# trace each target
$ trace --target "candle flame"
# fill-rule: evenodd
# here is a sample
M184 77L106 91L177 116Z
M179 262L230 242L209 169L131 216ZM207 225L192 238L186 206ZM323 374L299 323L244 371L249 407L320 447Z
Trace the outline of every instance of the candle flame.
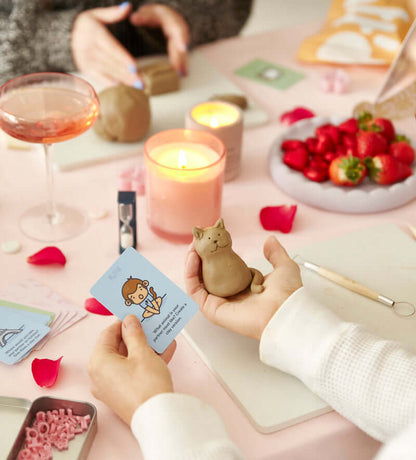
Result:
M187 164L187 160L185 152L183 150L179 150L178 162L179 168L184 169L186 168Z
M213 128L217 128L219 125L219 123L216 117L212 117L210 121L210 126Z

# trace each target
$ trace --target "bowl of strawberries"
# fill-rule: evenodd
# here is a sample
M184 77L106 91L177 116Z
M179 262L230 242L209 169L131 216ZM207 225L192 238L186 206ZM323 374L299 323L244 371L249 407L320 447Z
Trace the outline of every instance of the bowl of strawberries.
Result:
M269 160L271 175L276 184L286 193L296 199L307 204L331 211L347 213L372 213L394 209L416 198L415 151L409 139L397 133L391 120L384 118L373 118L371 114L364 113L357 118L349 118L338 116L308 118L297 122L292 125L274 141L270 151Z

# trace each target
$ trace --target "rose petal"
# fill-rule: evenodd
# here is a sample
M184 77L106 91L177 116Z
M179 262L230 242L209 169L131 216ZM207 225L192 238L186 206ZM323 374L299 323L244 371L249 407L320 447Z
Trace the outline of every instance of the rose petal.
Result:
M28 257L27 260L28 263L36 265L44 265L58 263L56 264L66 265L66 259L64 255L60 249L54 246L50 246L42 249L36 253Z
M290 205L285 205L281 206L266 207L262 208L260 212L260 220L262 227L266 230L276 230L280 231L284 233L288 233L291 231L293 222L297 209L296 205L288 206Z
M108 309L94 298L87 298L84 303L84 306L86 310L92 313L102 315L108 316L113 314L108 310Z
M35 358L32 362L31 368L33 377L35 381L39 386L48 388L53 386L56 382L59 371L60 363L63 357L61 356L58 360L43 359L39 359Z
M313 112L306 108L302 107L297 107L291 111L286 112L281 115L280 120L281 123L286 125L290 125L300 120L308 118L311 118L315 116L314 112Z

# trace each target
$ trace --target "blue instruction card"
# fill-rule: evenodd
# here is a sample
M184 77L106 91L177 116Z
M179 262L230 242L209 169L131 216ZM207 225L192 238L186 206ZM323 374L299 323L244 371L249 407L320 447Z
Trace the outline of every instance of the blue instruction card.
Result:
M14 364L24 358L32 349L51 329L47 326L51 316L0 306L0 361L9 364Z
M198 305L190 297L139 253L132 246L126 250L94 285L90 291L92 295L122 321L128 314L134 314L140 320L149 345L158 353L162 353L169 345L199 309Z

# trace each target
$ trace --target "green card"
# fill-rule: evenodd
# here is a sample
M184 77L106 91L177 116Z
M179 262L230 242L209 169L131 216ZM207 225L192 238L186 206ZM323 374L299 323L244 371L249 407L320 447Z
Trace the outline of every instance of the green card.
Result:
M305 75L299 72L280 66L271 63L260 59L255 59L234 72L236 75L241 76L280 90L284 90L289 88L305 77Z
M4 307L13 308L18 310L22 310L34 313L37 313L49 316L50 318L49 322L46 324L50 325L55 316L55 313L38 308L20 304L0 299L0 305Z

